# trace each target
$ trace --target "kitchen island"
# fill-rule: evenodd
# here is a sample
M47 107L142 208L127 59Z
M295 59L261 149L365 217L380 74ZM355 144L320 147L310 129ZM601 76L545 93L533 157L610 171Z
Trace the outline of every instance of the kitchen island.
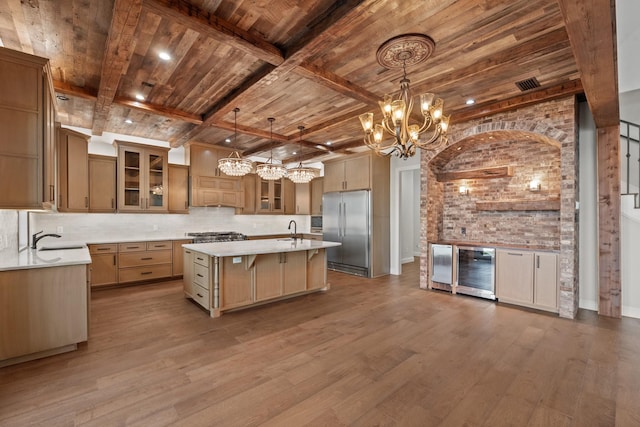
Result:
M184 264L184 272L183 279L185 296L191 298L209 312L212 317L218 317L225 311L249 307L277 300L328 289L326 248L341 245L335 242L288 238L193 244L183 244Z

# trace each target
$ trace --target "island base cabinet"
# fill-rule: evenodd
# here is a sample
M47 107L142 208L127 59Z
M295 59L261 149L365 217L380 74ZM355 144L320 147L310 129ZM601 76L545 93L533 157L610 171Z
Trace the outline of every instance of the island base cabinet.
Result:
M219 298L220 306L222 310L251 305L254 301L254 290L253 286L254 280L254 269L249 266L249 256L237 256L229 257L219 258L219 275L221 286Z
M315 250L309 251L308 257L309 259L307 267L307 290L313 290L321 289L327 287L327 280L326 273L327 269L326 260L326 249Z
M88 337L88 278L86 265L67 266L6 271L0 272L0 349L0 367L24 361L72 350L76 348L77 343L87 341Z
M301 251L299 252L293 252L283 253L284 261L282 264L282 273L283 291L285 295L292 294L305 291L307 288L307 251Z
M556 253L509 250L498 250L496 258L496 295L499 301L530 307L547 311L558 312L558 257Z
M262 301L278 297L283 295L283 289L281 277L281 271L283 260L283 253L273 253L271 254L261 254L256 256L255 265L256 274L255 285L255 301Z

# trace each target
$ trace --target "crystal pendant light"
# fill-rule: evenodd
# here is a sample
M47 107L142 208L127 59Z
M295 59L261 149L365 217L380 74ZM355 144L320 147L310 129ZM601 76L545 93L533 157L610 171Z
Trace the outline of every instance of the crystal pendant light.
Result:
M256 167L256 172L262 179L269 180L278 180L286 176L287 172L286 168L281 164L273 164L273 132L272 128L275 118L267 118L270 123L271 147L271 151L270 156L266 163L260 164Z
M307 183L318 176L319 176L319 170L315 168L307 167L303 167L301 160L298 165L294 168L288 169L287 174L289 179L295 183ZM299 143L300 147L302 147L302 135L304 128L303 126L299 126L298 128L300 132Z
M227 175L232 176L243 176L249 173L253 170L253 161L241 157L238 151L233 151L229 156L218 160L218 168ZM237 139L237 113L240 109L236 107L234 110L234 145Z

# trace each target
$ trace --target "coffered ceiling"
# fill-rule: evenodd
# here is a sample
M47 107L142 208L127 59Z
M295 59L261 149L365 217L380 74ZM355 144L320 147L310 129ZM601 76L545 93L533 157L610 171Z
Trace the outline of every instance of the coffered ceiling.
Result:
M376 48L389 38L406 33L428 34L437 43L432 57L407 71L414 93L430 91L442 97L453 124L484 113L584 91L600 127L617 122L617 97L614 12L611 0L387 0L257 0L0 0L0 45L50 59L57 94L58 118L63 124L87 128L97 135L105 131L169 141L174 148L193 140L238 149L249 155L265 156L271 148L268 117L274 117L274 158L287 162L300 158L292 154L299 147L299 126L304 125L302 159L312 159L362 147L362 132L357 116L369 110L380 116L376 102L385 94L398 90L402 71L385 69L376 62ZM515 83L535 77L541 87L522 91ZM234 108L238 107L238 138L233 140ZM167 52L171 58L163 61L158 53ZM477 103L471 107L464 103L471 97Z

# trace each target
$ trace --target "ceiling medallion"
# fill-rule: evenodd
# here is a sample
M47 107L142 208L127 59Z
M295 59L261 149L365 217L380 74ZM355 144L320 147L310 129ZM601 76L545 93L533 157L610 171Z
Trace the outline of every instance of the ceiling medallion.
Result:
M409 89L409 80L406 74L406 66L420 64L432 55L436 44L429 36L418 34L406 34L389 39L380 46L376 54L377 62L386 68L403 68L403 77L400 81L400 92L391 95L387 94L379 104L383 117L380 123L374 125L373 113L364 113L358 117L365 133L364 138L365 145L379 155L384 156L394 155L406 159L414 155L417 149L435 150L447 143L446 134L449 122L449 116L444 116L443 101L432 93L424 93L419 96L420 116L413 114L414 98ZM421 116L419 121L412 120L412 114L414 119Z

